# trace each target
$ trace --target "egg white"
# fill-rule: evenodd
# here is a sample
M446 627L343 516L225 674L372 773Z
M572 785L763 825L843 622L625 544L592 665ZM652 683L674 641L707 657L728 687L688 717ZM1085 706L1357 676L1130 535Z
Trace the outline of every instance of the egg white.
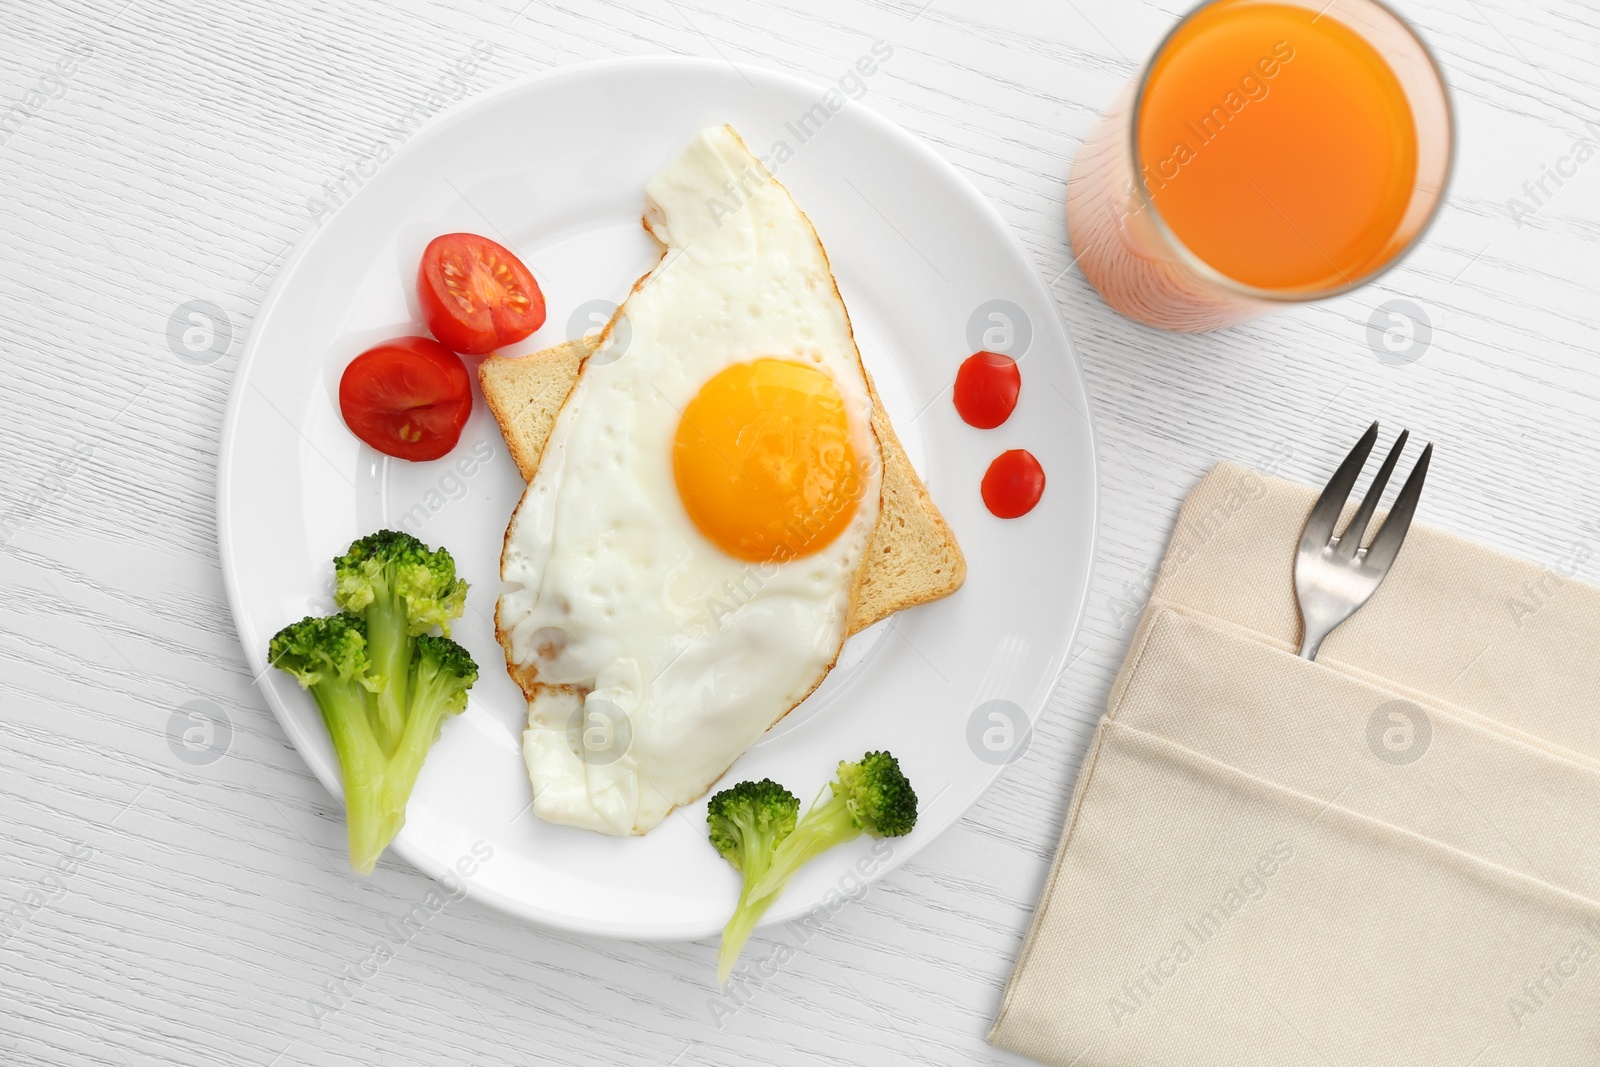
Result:
M646 227L667 247L661 262L637 284L601 344L585 365L550 434L538 470L506 532L499 617L513 663L537 675L523 746L536 815L546 820L613 834L644 833L704 792L745 750L824 678L841 649L855 576L878 517L881 459L870 423L871 397L842 300L811 223L728 126L706 129L647 186ZM827 372L843 396L861 476L856 511L843 535L813 555L783 563L747 563L723 553L694 526L677 493L672 466L673 441L681 413L703 384L727 366L760 358L800 360Z

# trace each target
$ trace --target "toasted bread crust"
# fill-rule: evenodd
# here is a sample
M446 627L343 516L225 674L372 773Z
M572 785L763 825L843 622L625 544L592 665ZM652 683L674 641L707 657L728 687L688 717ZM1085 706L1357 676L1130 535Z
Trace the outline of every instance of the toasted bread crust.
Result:
M478 377L485 401L501 430L509 451L525 482L532 482L556 418L576 384L582 363L592 348L581 338L519 358L492 356L479 364Z

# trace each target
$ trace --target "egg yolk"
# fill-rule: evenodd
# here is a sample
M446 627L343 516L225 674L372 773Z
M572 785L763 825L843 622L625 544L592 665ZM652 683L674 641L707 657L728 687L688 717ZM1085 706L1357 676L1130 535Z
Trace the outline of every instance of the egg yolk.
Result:
M729 555L751 562L782 562L816 553L834 541L850 524L867 483L852 446L845 400L831 377L813 365L764 357L728 367L710 379L684 409L674 438L673 465L677 490L693 522L702 533Z

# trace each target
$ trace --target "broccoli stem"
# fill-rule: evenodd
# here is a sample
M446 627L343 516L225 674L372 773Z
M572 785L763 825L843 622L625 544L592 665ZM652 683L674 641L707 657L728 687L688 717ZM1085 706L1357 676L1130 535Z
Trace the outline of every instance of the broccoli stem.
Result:
M420 655L414 673L408 672L409 709L383 779L380 800L381 830L383 834L380 848L387 846L403 826L406 806L429 750L440 734L443 720L452 713L451 700L457 698L462 686L459 676L439 672L437 663Z
M363 613L367 624L368 653L373 672L383 679L384 685L369 701L374 713L374 733L385 754L393 754L398 746L405 724L410 669L415 641L409 633L409 624L404 597L384 588Z
M761 848L762 858L756 861L750 848L746 848L744 859L746 876L736 908L725 927L717 958L717 979L719 986L725 986L743 949L765 912L776 899L777 893L752 902L751 892L754 883L752 877L765 873L771 850Z
M754 828L750 826L740 838L739 868L744 876L739 900L735 910L725 927L717 959L719 986L724 986L745 945L767 909L776 897L772 896L752 902L751 891L754 882L768 870L773 856L772 837L768 834L753 832Z
M854 821L849 804L849 795L841 793L813 806L799 821L794 831L778 845L765 872L749 889L749 899L762 905L763 911L780 895L784 887L805 864L830 849L859 837L865 830Z
M340 763L347 810L348 843L352 866L359 874L370 874L388 839L379 840L381 795L386 763L385 757L372 731L366 703L368 691L355 680L329 677L312 686L312 694L330 734Z

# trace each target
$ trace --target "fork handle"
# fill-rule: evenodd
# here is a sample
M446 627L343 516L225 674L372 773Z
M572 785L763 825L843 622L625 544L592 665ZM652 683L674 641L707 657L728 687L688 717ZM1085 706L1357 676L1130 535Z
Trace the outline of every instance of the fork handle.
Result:
M1331 630L1324 630L1316 633L1307 627L1298 653L1299 657L1311 661L1315 660L1323 641Z

